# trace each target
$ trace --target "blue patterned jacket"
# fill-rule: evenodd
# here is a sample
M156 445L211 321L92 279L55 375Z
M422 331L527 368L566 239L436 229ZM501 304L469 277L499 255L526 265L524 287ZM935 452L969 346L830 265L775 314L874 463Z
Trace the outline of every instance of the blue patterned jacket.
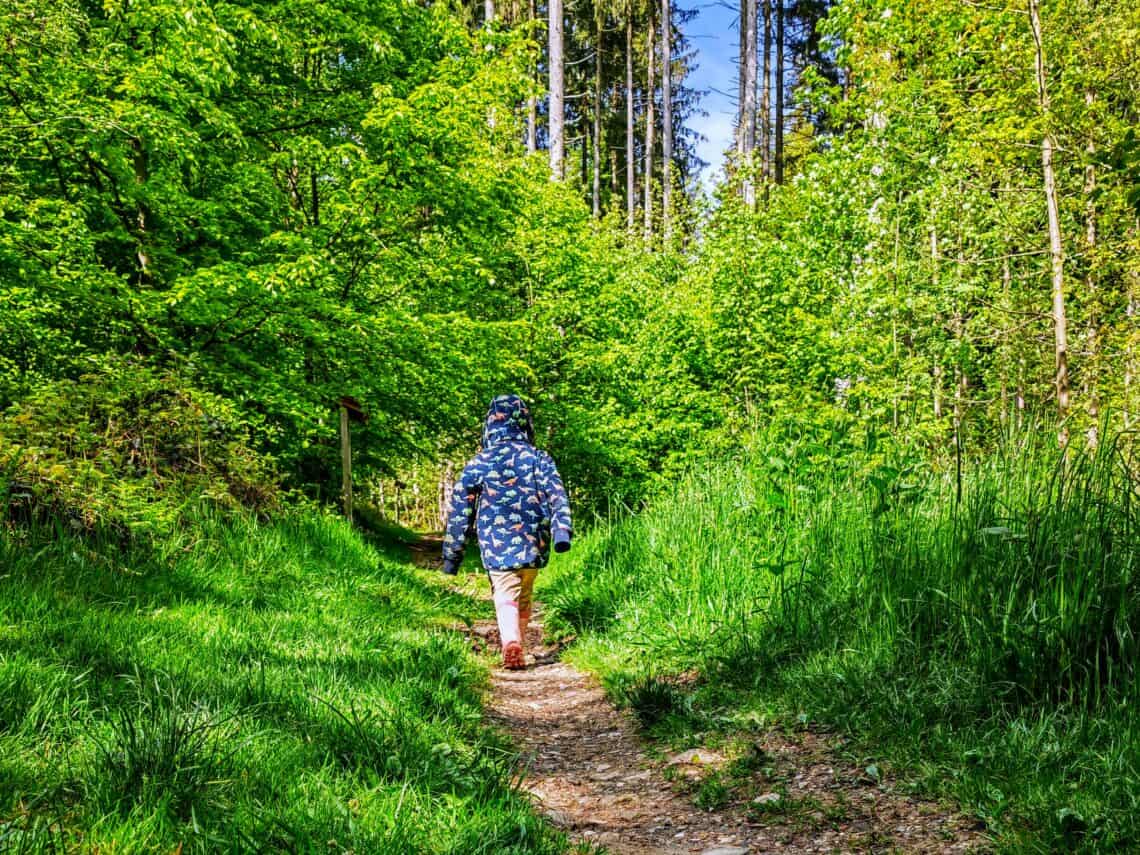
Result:
M572 533L570 513L567 496L555 464L550 455L534 446L533 424L526 403L515 394L494 398L486 418L481 452L468 463L454 486L443 546L444 572L455 573L462 559L467 539L473 527L477 533L484 569L501 570L546 566L551 543L558 552L569 550Z

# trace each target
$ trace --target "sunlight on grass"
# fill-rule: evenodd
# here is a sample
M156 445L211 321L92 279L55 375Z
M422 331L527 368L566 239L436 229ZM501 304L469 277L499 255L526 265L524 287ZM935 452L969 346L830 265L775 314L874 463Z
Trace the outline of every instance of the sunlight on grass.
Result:
M205 520L194 539L144 548L12 531L0 543L0 759L0 850L49 852L52 846L120 851L239 851L250 850L486 853L563 851L564 841L539 822L512 784L514 755L482 722L481 693L487 676L460 637L441 628L485 612L486 605L447 593L438 577L410 568L401 549L369 546L337 518L298 514L272 522Z
M1135 466L1123 447L1107 441L1094 456L1060 457L1043 442L1024 438L968 471L959 503L955 479L914 461L882 454L843 462L814 447L758 449L734 464L693 475L639 516L602 526L582 542L571 563L545 582L553 629L581 635L572 659L599 673L614 699L631 707L647 726L662 734L741 727L750 711L780 710L785 719L839 726L909 767L925 790L958 796L1013 851L1114 851L1140 845L1140 735L1135 714L1140 615L1140 521ZM684 699L670 677L690 673Z

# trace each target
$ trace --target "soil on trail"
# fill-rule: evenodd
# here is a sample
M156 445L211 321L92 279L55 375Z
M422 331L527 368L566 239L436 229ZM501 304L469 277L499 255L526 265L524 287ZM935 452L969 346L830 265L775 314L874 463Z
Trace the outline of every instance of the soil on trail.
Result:
M630 717L614 708L595 681L558 658L559 649L543 646L541 625L528 630L528 669L516 672L495 669L488 716L511 735L523 756L524 784L543 814L576 841L626 855L698 853L732 855L765 853L870 852L948 853L984 851L986 842L974 823L940 805L919 801L895 792L839 758L834 737L809 731L789 734L777 730L753 739L752 752L763 761L737 782L736 796L714 810L701 810L693 797L710 775L716 775L728 759L715 752L697 748L661 758L640 738ZM471 632L473 645L498 652L498 632L493 622L480 622Z

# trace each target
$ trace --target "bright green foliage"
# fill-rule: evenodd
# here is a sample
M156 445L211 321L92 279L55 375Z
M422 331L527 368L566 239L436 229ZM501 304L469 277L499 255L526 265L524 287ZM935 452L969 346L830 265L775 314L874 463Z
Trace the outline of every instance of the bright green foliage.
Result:
M1133 714L1140 657L1140 532L1131 462L1113 442L1102 445L1096 457L1065 460L1032 438L1009 442L994 459L967 472L960 490L953 476L932 472L918 453L891 446L860 450L808 430L796 441L762 442L735 464L692 476L638 517L601 527L580 545L570 568L549 582L546 599L560 622L587 636L574 655L601 672L609 685L668 732L677 728L745 727L765 710L842 727L894 758L914 764L925 788L959 797L1013 851L1051 851L1072 844L1080 851L1123 851L1140 843L1136 797L1140 739ZM646 678L695 671L703 677L693 697L676 697L678 690Z
M36 530L0 543L0 770L0 848L10 851L86 850L148 852L210 852L261 849L313 852L552 853L564 851L562 842L540 825L513 784L513 754L483 724L479 694L484 674L471 658L462 635L443 630L441 623L471 618L480 606L439 586L404 563L369 547L343 523L314 514L294 514L269 525L242 520L201 519L191 539L172 538L156 547L122 549L117 542L58 536L43 541Z
M12 517L24 523L58 520L75 529L159 538L170 536L178 524L196 517L202 504L224 509L244 506L267 512L278 504L277 475L270 462L249 447L249 430L232 404L195 388L187 379L128 362L111 361L104 372L47 384L18 404L0 424L0 468L5 480L0 496Z
M1070 434L1094 430L1102 412L1112 409L1116 427L1131 425L1136 411L1138 247L1134 129L1140 120L1134 82L1140 69L1140 16L1134 3L1068 2L1041 4L1050 110L1039 107L1033 42L1025 3L968 4L938 0L902 4L876 0L837 2L823 26L850 83L843 89L807 73L800 93L828 115L833 131L797 162L797 175L784 187L770 187L757 212L748 212L729 186L709 228L692 276L712 286L721 308L723 370L741 405L818 420L835 404L864 422L925 437L937 451L954 434L966 450L992 447L1002 422L1056 407L1050 263L1040 145L1048 132L1058 148L1056 167L1060 203L1072 396Z
M0 145L6 153L0 185L0 302L5 327L0 404L5 407L46 381L76 377L115 353L136 353L136 364L175 368L236 405L256 428L259 447L278 456L298 484L318 484L332 478L335 400L355 395L374 416L360 440L362 464L395 469L398 458L428 450L476 413L490 390L527 374L522 363L522 296L515 290L524 261L506 250L517 227L519 201L547 179L525 161L509 120L488 128L488 112L509 110L524 84L525 41L497 36L490 51L442 8L406 3L112 3L101 7L28 1L0 17L6 52Z

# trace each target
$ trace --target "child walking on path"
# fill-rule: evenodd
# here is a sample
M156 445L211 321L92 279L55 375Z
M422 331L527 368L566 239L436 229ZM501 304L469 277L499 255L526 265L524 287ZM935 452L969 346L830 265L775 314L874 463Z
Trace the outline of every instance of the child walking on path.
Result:
M454 487L443 545L443 572L455 575L461 562L467 540L473 527L477 533L483 565L490 577L502 647L504 667L515 670L524 668L523 633L531 616L533 587L538 570L547 564L551 543L557 552L569 551L572 533L569 504L557 467L549 454L535 447L533 422L527 404L515 394L494 398L485 421L481 451L467 464Z

